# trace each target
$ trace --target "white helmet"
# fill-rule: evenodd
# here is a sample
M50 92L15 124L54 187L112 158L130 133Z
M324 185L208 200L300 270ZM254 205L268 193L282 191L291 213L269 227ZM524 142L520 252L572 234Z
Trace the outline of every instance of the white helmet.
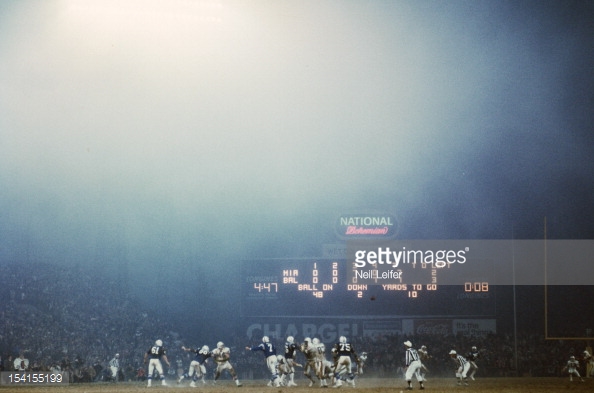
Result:
M288 336L287 338L287 342L289 343L293 343L294 341L294 337L292 336Z
M281 355L277 355L277 361L280 363L284 363L284 357Z
M472 346L471 350L473 351L477 351L477 347L476 346Z
M201 351L207 352L209 351L209 347L206 345L204 345L201 349Z
M345 343L347 342L347 338L344 336L340 336L339 341L341 343Z
M304 340L304 342L311 342L312 341L310 337L305 337Z
M313 338L312 342L315 346L316 345L320 343L320 340L317 338Z
M158 346L162 346L163 344L162 340L159 339L155 341L155 345Z
M457 352L455 350L451 350L449 353L449 355L457 355Z
M219 349L224 347L224 343L221 341L220 340L217 344L217 348L219 348Z
M268 336L263 336L262 338L262 342L267 343L270 341Z

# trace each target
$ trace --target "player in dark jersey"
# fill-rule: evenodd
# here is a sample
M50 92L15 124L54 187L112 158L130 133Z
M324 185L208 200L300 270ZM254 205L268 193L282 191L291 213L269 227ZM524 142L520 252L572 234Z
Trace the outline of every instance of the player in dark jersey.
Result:
M342 386L342 381L345 380L354 387L356 382L354 380L355 376L352 370L352 359L358 364L359 363L359 359L353 346L347 339L345 336L341 336L338 343L335 344L332 350L334 361L334 375L335 383L333 387L338 387Z
M466 358L470 365L470 372L469 376L471 380L475 380L474 376L478 368L476 361L480 356L480 352L478 351L476 346L472 346L471 351L467 353Z
M146 364L148 360L148 382L147 386L150 387L152 382L153 374L155 370L158 372L162 385L165 386L167 385L165 378L161 361L162 359L170 368L170 364L167 358L166 354L166 350L161 340L156 340L154 345L150 348L147 351L144 355L144 363Z
M294 340L294 336L289 336L286 341L284 345L285 352L284 357L286 361L285 365L287 374L289 376L289 380L286 386L298 386L294 381L295 367L297 364L295 360L296 351L299 351L299 346Z
M190 383L190 387L196 387L196 381L200 378L203 384L206 384L205 377L206 373L206 369L205 365L208 358L212 357L212 353L210 351L208 346L204 345L199 349L193 349L182 346L181 350L188 352L194 353L195 355L194 359L191 361L190 366L188 372L179 377L178 382L179 383L185 378L192 378L192 382Z
M267 367L271 373L271 379L267 386L273 386L277 387L280 386L280 379L278 373L278 361L276 353L276 348L270 340L268 336L263 336L262 341L259 345L251 347L245 346L246 350L257 351L262 351L266 360Z

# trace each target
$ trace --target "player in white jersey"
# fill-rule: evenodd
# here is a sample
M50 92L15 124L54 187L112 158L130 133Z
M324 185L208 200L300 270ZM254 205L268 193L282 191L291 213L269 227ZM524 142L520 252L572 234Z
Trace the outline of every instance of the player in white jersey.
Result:
M366 362L368 358L368 353L366 352L362 352L359 356L359 362L357 365L357 369L356 373L360 375L364 373L364 367Z
M146 364L148 359L148 373L147 377L148 381L147 386L151 387L153 375L155 370L158 372L162 385L165 386L167 385L165 378L161 361L162 359L170 368L170 364L167 358L166 354L166 350L163 344L162 340L156 340L154 345L144 354L144 363Z
M467 379L467 375L470 368L470 364L463 356L458 354L454 349L449 352L450 357L453 359L457 366L456 372L457 382L458 385L468 385Z
M424 381L420 373L421 368L422 364L418 353L416 349L412 348L412 343L408 340L403 343L406 348L405 357L405 364L406 368L405 375L405 379L407 383L407 390L412 390L412 380L413 374L420 385L421 390L425 389L424 385Z
M328 386L327 380L328 362L325 356L325 345L317 338L313 338L312 343L314 348L315 358L315 365L314 369L316 375L320 381L320 386L324 387Z
M431 357L428 352L427 347L423 344L419 350L418 348L419 359L420 357L421 363L421 367L419 371L421 377L424 382L426 382L426 375L429 371L427 367L426 366L425 362L432 358Z
M309 387L313 386L314 382L313 375L312 377L312 372L316 373L315 372L315 361L317 352L317 348L313 344L311 338L306 337L303 342L300 349L304 355L306 359L304 370L304 375L310 380Z
M586 367L586 372L585 377L587 378L594 377L594 357L591 353L591 348L587 348L583 353L583 359L585 363Z
M579 368L579 361L574 357L576 356L570 356L570 358L567 362L566 366L562 369L562 372L567 370L569 374L570 381L573 381L573 377L574 375L579 378L581 382L584 382L584 380L581 376L578 370Z
M215 372L214 382L216 385L216 382L221 375L222 371L227 370L238 387L243 385L240 383L235 370L229 361L230 357L230 349L224 345L223 341L218 341L216 348L212 352L212 356L217 365Z

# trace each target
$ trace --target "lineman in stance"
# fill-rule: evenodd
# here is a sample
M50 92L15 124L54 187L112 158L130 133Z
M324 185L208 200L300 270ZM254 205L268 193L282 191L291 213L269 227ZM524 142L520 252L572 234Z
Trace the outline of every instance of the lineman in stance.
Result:
M420 389L422 390L425 388L423 379L420 374L422 364L418 353L416 349L412 348L412 343L408 340L403 343L406 348L405 357L405 363L406 367L405 372L405 379L407 383L407 390L412 390L412 379L413 375L415 376L420 385Z
M224 345L223 341L218 341L216 348L212 352L212 356L217 365L215 372L214 382L216 385L216 382L221 375L222 371L227 370L238 387L241 387L242 385L239 381L235 370L229 361L230 357L230 349Z
M345 380L354 387L356 382L354 380L355 376L352 371L352 357L358 365L359 359L354 348L350 342L348 342L346 336L341 336L338 343L335 344L332 350L335 358L334 369L334 373L335 383L333 387L338 387L342 386L342 380Z
M144 354L144 363L146 364L148 360L148 381L147 386L150 387L152 383L153 374L155 370L158 372L162 385L165 386L167 385L165 378L161 361L162 359L170 368L170 364L167 358L166 354L166 350L163 344L162 340L156 340L154 345Z
M203 384L206 384L205 377L206 373L206 369L205 364L207 363L207 359L212 356L208 346L204 345L201 349L193 349L182 346L181 349L186 352L191 352L195 354L195 358L191 361L188 372L179 377L178 382L179 383L185 378L192 378L192 382L190 383L190 387L196 387L196 382L200 377Z
M257 351L262 351L266 360L267 367L271 373L271 378L267 386L273 386L277 387L280 386L280 379L278 373L278 361L276 353L276 349L273 343L271 343L268 336L262 336L262 342L258 345L253 347L245 346L246 350Z

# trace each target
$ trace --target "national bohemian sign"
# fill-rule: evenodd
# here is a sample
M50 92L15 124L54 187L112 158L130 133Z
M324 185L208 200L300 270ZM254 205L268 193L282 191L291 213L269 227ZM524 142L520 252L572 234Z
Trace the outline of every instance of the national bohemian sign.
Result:
M336 231L338 236L343 239L389 239L395 237L397 232L397 223L394 215L384 214L343 214L337 219L336 226Z

